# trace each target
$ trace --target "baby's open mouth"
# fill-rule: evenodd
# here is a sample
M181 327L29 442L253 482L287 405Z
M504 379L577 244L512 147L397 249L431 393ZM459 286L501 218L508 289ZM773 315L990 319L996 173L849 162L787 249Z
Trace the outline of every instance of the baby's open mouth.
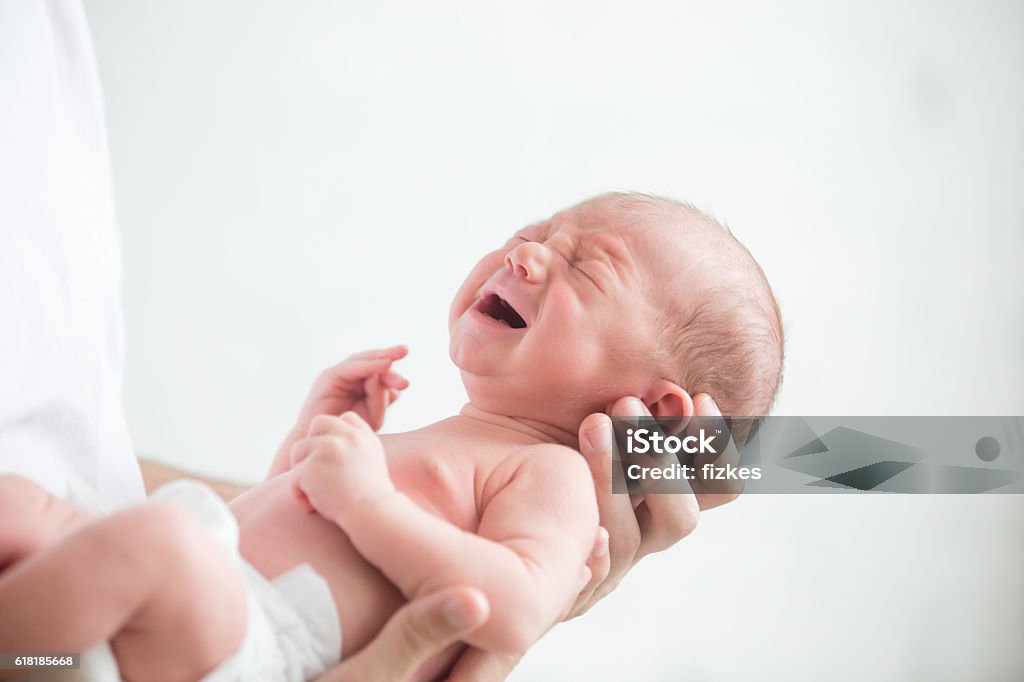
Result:
M521 329L527 326L525 321L509 303L496 294L492 293L484 297L478 306L478 310L485 315L497 321L501 322L514 329Z

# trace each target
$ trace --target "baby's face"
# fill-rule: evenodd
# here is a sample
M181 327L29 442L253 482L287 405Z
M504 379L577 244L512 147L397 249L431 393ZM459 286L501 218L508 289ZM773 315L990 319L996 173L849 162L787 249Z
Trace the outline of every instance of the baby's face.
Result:
M560 213L546 221L521 229L499 249L484 256L456 294L450 310L450 356L460 369L471 400L479 407L511 416L541 418L563 413L566 430L574 430L579 418L626 394L641 395L646 380L637 361L653 347L655 311L649 292L654 291L650 264L657 259L651 248L650 228L633 224L599 199Z

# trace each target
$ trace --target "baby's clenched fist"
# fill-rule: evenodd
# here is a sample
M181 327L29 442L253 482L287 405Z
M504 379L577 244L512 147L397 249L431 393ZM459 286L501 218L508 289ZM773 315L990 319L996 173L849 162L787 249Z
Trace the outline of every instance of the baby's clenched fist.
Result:
M311 511L316 511L327 519L340 524L350 509L393 492L394 486L388 473L385 454L381 441L364 419L354 412L346 412L340 416L320 415L312 420L308 436L295 444L291 451L293 489L301 503Z

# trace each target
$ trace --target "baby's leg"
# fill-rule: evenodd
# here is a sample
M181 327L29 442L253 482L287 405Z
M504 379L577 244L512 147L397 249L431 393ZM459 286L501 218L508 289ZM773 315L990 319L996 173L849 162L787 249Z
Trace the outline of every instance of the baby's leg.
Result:
M170 505L150 503L89 523L10 567L0 578L0 640L9 651L83 651L102 641L110 640L123 677L129 680L197 680L238 649L245 632L247 617L244 577L237 563L188 512Z
M88 519L72 505L51 495L45 490L28 479L14 475L0 475L0 571L52 542L64 531Z

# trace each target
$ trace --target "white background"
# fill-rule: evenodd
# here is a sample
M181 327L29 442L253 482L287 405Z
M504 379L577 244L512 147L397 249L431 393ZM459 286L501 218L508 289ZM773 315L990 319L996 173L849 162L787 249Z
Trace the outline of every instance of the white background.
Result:
M786 374L777 414L1024 414L1024 6L1014 2L898 3L620 2L392 3L87 1L105 92L125 262L126 410L139 452L208 475L258 481L318 370L357 350L404 341L412 350L402 367L413 384L390 414L385 430L404 430L454 413L465 397L446 353L446 311L452 293L478 257L521 226L597 192L632 188L692 200L727 222L761 262L781 302L787 335ZM1018 497L749 497L705 515L697 532L671 552L644 561L615 594L580 621L559 627L530 652L513 680L1019 679L1024 666L1024 507Z

